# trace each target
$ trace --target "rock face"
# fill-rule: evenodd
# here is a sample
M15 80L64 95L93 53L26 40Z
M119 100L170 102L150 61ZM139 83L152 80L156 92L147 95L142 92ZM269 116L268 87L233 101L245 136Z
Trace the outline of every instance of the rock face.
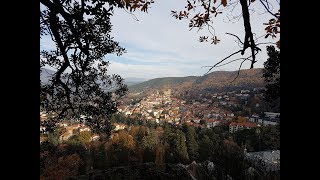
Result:
M80 177L76 179L102 180L120 180L124 179L135 180L145 179L156 180L164 180L168 179L168 180L172 179L172 180L176 179L187 180L192 180L192 179L187 171L187 170L180 166L169 164L168 164L161 166L157 166L156 164L152 163L143 163L145 164L141 164L126 166L116 167L110 168L106 170L97 170L90 173L89 174L89 175L85 177Z
M202 163L198 163L194 162L188 165L178 164L167 164L159 166L154 163L146 163L127 166L116 167L110 168L106 170L94 170L87 175L78 177L73 179L77 179L81 180L83 179L96 180L123 180L121 179L138 180L146 179L155 180L177 180L175 179L184 180L199 180L203 179L210 180L217 180L214 175L215 167L213 163L209 161L206 161Z
M216 169L215 170L215 165L212 163L214 162L206 161L202 163L196 163L194 160L191 164L186 166L182 165L183 166L186 168L192 178L196 180L197 179L205 179L216 180L216 178L214 174Z

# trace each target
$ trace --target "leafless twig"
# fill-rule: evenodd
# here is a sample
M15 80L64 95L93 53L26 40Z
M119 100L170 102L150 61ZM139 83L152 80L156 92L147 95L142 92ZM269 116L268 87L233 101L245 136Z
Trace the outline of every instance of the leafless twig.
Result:
M230 83L234 82L238 77L240 75L240 71L243 63L247 60L249 59L244 59L241 63L238 70L237 75Z
M268 7L264 4L262 0L260 0L260 1L267 11L272 15L277 18L278 18L276 15L269 10L269 7ZM267 1L267 3L268 3L268 2Z
M124 11L132 16L134 20L139 21L139 20L134 14L130 12L125 9L124 10Z
M236 54L240 53L242 50L238 50L240 51L237 51L228 56L217 63L215 65L211 66L211 68L207 71L208 72L204 74L208 74L214 67L216 67L221 63L227 59L231 57Z
M255 45L268 44L277 44L273 42L264 42L262 43L258 43Z
M231 35L237 38L239 42L241 42L242 45L243 43L238 36L230 33L226 33L226 34Z

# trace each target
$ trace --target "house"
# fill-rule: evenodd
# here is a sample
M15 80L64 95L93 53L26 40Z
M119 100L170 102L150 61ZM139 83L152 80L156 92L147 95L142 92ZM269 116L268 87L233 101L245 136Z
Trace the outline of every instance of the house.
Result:
M198 123L199 124L200 123L200 119L194 119L193 121L194 123Z
M264 112L265 118L263 118L262 123L262 124L266 126L269 125L278 125L280 122L280 113L268 112Z
M275 118L269 118L271 119L266 118L268 119L264 119L263 118L262 123L264 126L273 125L278 125L279 123L279 119Z
M229 132L232 133L236 132L240 130L246 129L250 129L258 126L257 125L257 124L251 122L247 122L243 123L232 122L231 124L230 122L229 128Z
M251 122L257 123L260 118L258 114L253 114L249 119L250 123Z
M126 110L125 115L132 115L132 112L131 111L127 111Z
M265 117L272 118L280 118L280 113L268 112L264 112L265 116Z
M218 123L219 125L221 121L212 119L210 119L206 121L207 128L212 128L218 125Z
M115 129L115 131L124 129L128 126L125 124L121 124L115 123L113 124L115 127L114 131Z
M81 127L77 130L79 130L79 133L85 131L90 131L92 130L88 127Z
M66 132L62 134L59 138L60 141L64 141L68 140L72 135L73 137L73 132L67 131Z
M100 136L97 134L95 134L91 136L91 141L95 141L100 139Z
M68 123L66 122L61 122L57 123L58 126L63 127L67 127L68 125Z
M195 127L205 128L205 126L203 125L193 123L192 126Z
M241 92L241 94L250 93L250 90L241 90L240 94Z
M227 105L227 102L223 101L220 101L220 104L223 105Z

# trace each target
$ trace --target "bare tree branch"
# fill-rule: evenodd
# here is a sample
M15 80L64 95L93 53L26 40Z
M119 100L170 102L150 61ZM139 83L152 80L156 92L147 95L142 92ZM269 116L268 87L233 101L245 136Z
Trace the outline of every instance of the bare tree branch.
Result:
M262 43L257 43L256 45L269 44L277 44L273 42L264 42Z
M130 12L125 9L124 10L124 11L132 16L134 20L139 21L139 19L135 16L136 15Z
M240 53L242 50L238 50L240 51L237 51L228 56L217 63L210 68L207 73L204 74L207 74L215 67L227 59L231 57L236 54Z
M243 63L247 60L249 59L244 59L241 63L238 70L237 75L230 83L234 82L238 77L240 75L240 71Z
M252 59L247 59L251 57L252 56L250 56L247 58L241 58L235 59L224 64L217 66L215 67L220 67L231 63L239 60L243 60L246 59L252 61Z
M277 18L278 18L275 14L270 11L268 7L264 4L262 0L260 0L260 1L267 11L272 15Z
M227 33L225 34L231 35L237 38L240 43L241 41L241 44L244 44L237 35L231 34L232 33Z

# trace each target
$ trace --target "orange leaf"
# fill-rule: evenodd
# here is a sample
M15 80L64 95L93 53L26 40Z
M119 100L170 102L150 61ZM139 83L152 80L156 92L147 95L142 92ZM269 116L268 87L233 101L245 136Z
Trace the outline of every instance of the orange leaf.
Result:
M279 49L280 49L280 39L276 44Z

